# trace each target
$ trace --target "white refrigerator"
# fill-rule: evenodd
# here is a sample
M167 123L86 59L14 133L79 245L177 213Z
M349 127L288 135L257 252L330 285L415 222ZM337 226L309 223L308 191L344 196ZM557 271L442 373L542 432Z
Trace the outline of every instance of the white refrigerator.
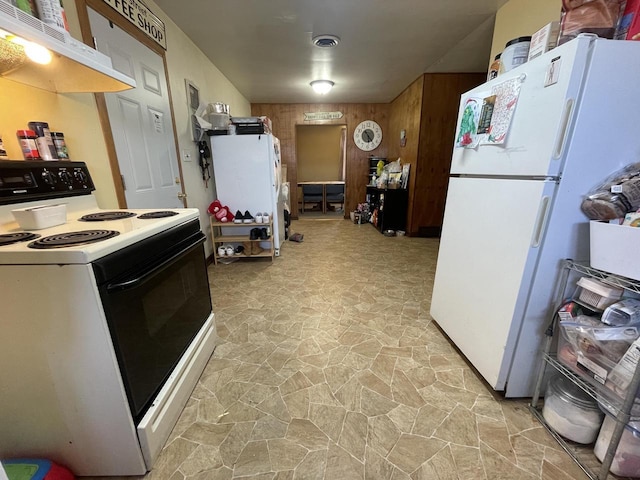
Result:
M467 98L481 96L503 82L517 78L523 82L504 145L480 145L475 148L454 148L431 306L431 316L494 390L503 392L508 397L532 396L545 326L554 310L555 286L561 259L589 260L589 224L579 207L586 193L618 168L640 161L640 99L637 83L640 78L640 42L604 40L581 36L463 95L461 100L457 136Z
M278 139L270 134L257 134L253 135L219 135L211 137L211 150L217 199L231 209L232 213L249 211L254 217L258 212L273 215L273 231L275 255L279 257L281 246L285 239L284 204L282 193L280 144Z

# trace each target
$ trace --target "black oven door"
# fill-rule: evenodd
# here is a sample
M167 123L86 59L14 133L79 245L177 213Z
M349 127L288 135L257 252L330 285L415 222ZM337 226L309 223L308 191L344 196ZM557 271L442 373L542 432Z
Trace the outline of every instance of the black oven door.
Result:
M93 267L107 321L133 417L136 423L141 419L165 381L211 313L212 309L203 243L205 239L197 220L151 237L94 262Z

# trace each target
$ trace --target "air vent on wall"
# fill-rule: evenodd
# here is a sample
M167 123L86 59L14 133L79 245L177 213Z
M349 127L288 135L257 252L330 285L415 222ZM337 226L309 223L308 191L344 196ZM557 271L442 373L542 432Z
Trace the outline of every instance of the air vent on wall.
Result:
M312 41L314 45L323 48L331 48L337 46L340 40L339 36L324 34L326 35L319 35L313 38Z

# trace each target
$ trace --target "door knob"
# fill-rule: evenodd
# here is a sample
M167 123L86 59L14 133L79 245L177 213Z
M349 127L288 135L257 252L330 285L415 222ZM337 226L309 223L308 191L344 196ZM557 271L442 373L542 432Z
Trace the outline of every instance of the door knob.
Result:
M177 196L178 198L182 200L187 198L187 194L182 193L178 193Z

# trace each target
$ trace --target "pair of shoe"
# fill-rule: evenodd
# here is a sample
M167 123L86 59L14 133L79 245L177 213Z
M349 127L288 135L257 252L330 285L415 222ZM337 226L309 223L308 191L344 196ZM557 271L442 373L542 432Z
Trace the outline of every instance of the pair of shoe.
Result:
M269 238L269 233L266 228L253 228L250 232L250 240L268 240Z
M235 223L251 223L254 221L254 217L250 214L248 210L243 213L245 214L242 213L238 210L235 215L234 222Z
M255 218L255 222L258 223L269 223L270 216L267 212L261 213L260 212L256 214Z
M233 256L235 252L234 247L227 245L228 246L222 245L220 246L219 246L217 250L218 254L218 257L231 256Z

